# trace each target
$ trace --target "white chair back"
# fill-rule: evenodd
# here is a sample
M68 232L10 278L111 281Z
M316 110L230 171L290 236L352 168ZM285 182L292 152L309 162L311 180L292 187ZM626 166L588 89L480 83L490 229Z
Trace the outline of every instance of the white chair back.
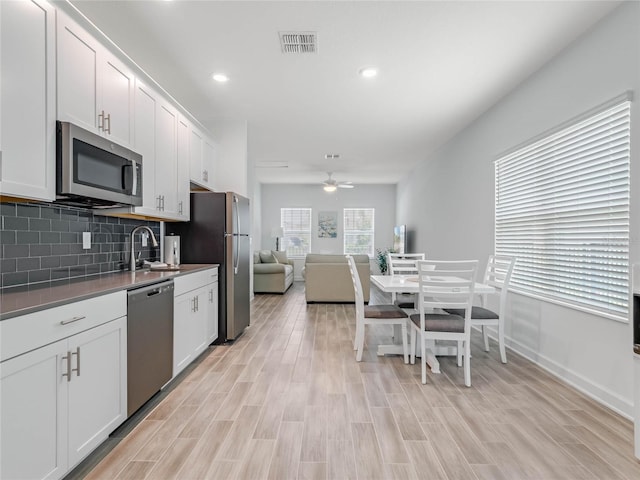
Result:
M506 306L506 301L508 289L516 260L516 258L511 256L497 255L490 255L486 267L483 283L487 284L495 288L500 296L499 315L503 316Z
M390 275L414 275L418 273L416 265L416 261L425 260L425 253L402 254L392 253L387 253L387 264Z
M465 309L465 332L470 330L470 319L474 293L475 279L478 264L478 260L452 261L430 261L418 261L416 264L418 268L419 298L419 311L422 317L427 310L440 309Z
M364 319L364 301L363 290L355 261L351 255L347 255L346 257L349 265L350 273L354 288L355 296L356 319Z

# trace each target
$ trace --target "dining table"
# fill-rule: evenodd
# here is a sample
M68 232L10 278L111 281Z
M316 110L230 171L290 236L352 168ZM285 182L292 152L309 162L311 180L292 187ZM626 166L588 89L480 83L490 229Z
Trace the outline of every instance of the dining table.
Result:
M416 304L419 291L419 283L417 275L370 275L371 283L385 293L393 293L416 294ZM440 373L440 367L437 356L455 356L457 353L457 346L436 344L435 341L430 341L426 350L427 363L433 373ZM403 355L403 349L401 341L401 333L400 328L394 327L394 344L379 345L377 352L378 356L391 355ZM495 288L490 285L478 282L474 282L474 294L483 296L488 294L492 294L496 292ZM418 350L415 356L421 356ZM432 277L437 277L437 275L432 275Z

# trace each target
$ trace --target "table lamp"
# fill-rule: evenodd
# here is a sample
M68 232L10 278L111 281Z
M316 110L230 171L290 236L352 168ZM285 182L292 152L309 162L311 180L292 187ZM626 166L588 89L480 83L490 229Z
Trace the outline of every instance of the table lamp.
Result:
M271 237L276 239L276 251L280 251L280 241L279 241L284 235L284 231L282 227L273 227L271 230Z

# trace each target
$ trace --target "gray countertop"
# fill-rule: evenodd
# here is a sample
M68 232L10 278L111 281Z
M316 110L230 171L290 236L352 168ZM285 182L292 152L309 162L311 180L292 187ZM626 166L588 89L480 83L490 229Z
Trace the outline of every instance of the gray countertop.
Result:
M38 311L105 294L144 286L161 280L174 278L178 276L220 266L216 264L184 264L177 270L168 271L143 269L135 272L126 271L95 275L76 280L59 281L25 287L13 287L0 290L0 320L6 319Z

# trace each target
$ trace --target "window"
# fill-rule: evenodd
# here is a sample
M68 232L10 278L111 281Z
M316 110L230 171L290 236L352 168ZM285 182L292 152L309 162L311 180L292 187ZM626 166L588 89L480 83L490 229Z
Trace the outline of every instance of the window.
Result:
M284 247L287 253L288 257L295 257L304 256L311 251L311 208L281 208L281 225L283 229L284 237Z
M516 256L517 260L511 283L514 290L620 319L627 320L629 283L629 212L630 102L626 99L611 103L605 108L497 160L495 171L496 190L495 231L496 253Z
M365 254L371 256L374 254L374 225L375 209L371 208L346 208L344 211L344 254Z

